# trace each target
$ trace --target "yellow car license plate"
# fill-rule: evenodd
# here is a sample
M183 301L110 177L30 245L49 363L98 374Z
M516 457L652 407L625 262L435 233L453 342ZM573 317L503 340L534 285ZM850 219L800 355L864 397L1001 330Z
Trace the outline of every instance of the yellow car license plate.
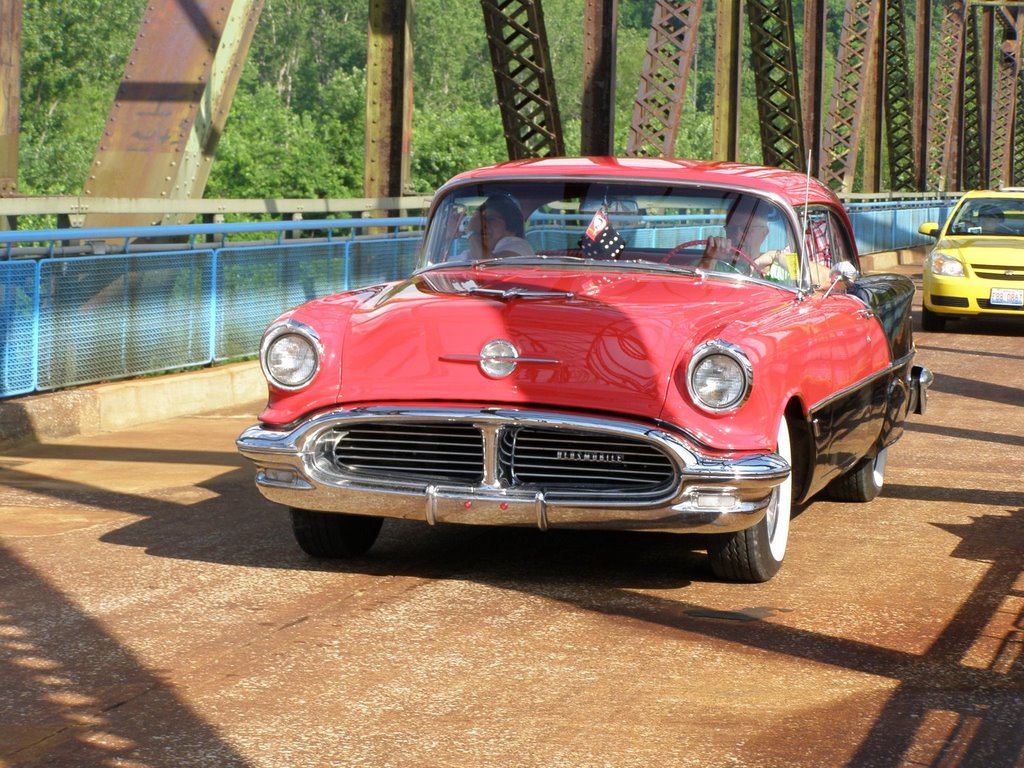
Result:
M1006 306L1024 306L1024 289L1016 289L992 288L990 295L990 302L993 305Z

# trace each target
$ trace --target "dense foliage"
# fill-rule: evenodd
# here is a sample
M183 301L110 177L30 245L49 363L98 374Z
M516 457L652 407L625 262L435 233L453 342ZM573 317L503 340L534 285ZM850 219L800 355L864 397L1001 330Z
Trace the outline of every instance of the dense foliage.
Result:
M266 0L206 191L207 197L271 197L362 196L368 0ZM144 0L24 0L20 174L19 189L24 194L79 194L144 11ZM505 159L506 152L479 0L416 0L414 30L414 126L411 153L412 191L427 192L460 169ZM545 0L543 5L567 150L578 152L581 129L582 22L585 0ZM710 157L714 86L714 0L706 0L677 156ZM616 147L624 151L654 3L650 0L619 0L617 79ZM746 68L740 154L744 160L761 161L751 72ZM829 37L837 42L844 0L829 0ZM794 2L794 17L802 19L803 3Z

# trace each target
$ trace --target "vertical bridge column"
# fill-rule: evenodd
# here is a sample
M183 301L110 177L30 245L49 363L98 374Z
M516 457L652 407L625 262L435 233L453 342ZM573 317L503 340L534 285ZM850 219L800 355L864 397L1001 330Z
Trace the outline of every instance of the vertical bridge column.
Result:
M22 0L0 0L0 196L14 195L17 190L19 140L20 72L22 14ZM5 228L0 222L0 229Z

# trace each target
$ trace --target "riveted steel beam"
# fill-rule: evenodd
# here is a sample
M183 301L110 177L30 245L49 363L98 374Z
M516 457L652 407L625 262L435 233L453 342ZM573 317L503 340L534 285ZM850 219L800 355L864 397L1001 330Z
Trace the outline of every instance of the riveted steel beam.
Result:
M367 55L367 93L365 134L364 193L366 197L399 197L408 192L410 173L410 150L412 131L412 80L413 66L411 29L413 12L413 0L371 0L369 8L369 31Z
M704 0L684 2L677 0L656 0L640 82L633 108L631 124L626 153L632 156L674 156L683 102L696 44L698 27Z
M877 15L876 43L873 47L865 71L864 97L860 166L861 190L867 192L876 192L882 188L882 167L884 132L883 128L885 109L885 60L884 29L885 15L884 10Z
M509 157L516 159L566 154L558 108L542 9L541 0L481 0L481 4Z
M888 147L888 159L891 189L901 191L912 191L917 189L918 170L915 164L913 110L912 105L913 87L910 75L909 48L907 41L904 0L887 0L885 19L885 62L886 86L883 90L885 95L885 113Z
M20 66L22 19L22 0L0 0L0 196L14 195L17 190L19 140L20 80Z
M928 117L928 107L930 96L931 40L932 16L932 0L916 0L915 27L914 79L912 117L912 131L915 177L915 190L922 191L927 190L928 167L928 144L927 139L930 128Z
M1021 127L1014 125L1014 120L1017 82L1021 75L1021 34L1016 16L1017 11L1011 12L1003 9L996 16L1001 34L1001 43L995 54L994 70L995 80L993 89L990 168L990 178L993 185L1008 185L1012 183L1012 161L1015 130Z
M139 197L185 199L201 197L248 49L263 0L154 0L148 5L82 192L85 197ZM85 227L158 223L151 217L86 216ZM158 221L176 223L184 219L169 214Z
M742 0L718 0L716 14L715 85L715 94L713 118L713 136L712 157L717 160L737 161L739 157L740 76L742 65Z
M963 104L961 177L964 188L986 188L988 184L985 154L985 118L988 111L984 107L985 90L983 84L984 61L980 48L979 16L977 7L968 7L965 22L965 38L962 89Z
M763 160L766 164L803 171L806 165L804 131L802 119L791 0L746 0L750 26L751 58L753 67L761 137Z
M816 177L819 172L819 154L817 150L821 145L824 120L824 113L822 108L824 89L824 56L826 25L826 7L825 0L806 0L804 20L804 40L802 113L804 122L804 134L806 146L812 150L808 156L810 164L809 172Z
M941 29L938 56L934 73L929 105L927 190L944 191L955 190L960 182L958 164L960 140L960 119L963 103L961 99L966 22L966 9L964 0L949 0L944 11Z
M617 0L586 0L584 11L584 30L581 153L585 155L600 156L614 154L616 49L618 6Z
M1024 184L1024 77L1018 77L1016 81L1016 95L1014 107L1014 128L1012 135L1013 151L1009 162L1011 169L1009 181L1010 185L1019 185Z
M878 15L881 11L881 4L870 0L847 0L840 38L840 47L821 152L819 176L834 189L848 192L852 190L855 178L868 67L877 41Z

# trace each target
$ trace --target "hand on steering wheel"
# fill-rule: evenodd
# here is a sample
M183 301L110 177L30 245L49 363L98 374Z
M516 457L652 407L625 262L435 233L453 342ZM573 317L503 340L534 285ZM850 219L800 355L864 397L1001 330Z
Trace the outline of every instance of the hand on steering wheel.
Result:
M745 273L737 267L737 259L726 261L715 257L711 257L738 273L760 275L761 270L754 260L741 249L730 243L726 250L748 266L752 271ZM703 245L706 250L711 238L705 238L687 241L679 244L671 249L661 261L666 264L677 254L694 246ZM702 261L707 258L706 254Z

